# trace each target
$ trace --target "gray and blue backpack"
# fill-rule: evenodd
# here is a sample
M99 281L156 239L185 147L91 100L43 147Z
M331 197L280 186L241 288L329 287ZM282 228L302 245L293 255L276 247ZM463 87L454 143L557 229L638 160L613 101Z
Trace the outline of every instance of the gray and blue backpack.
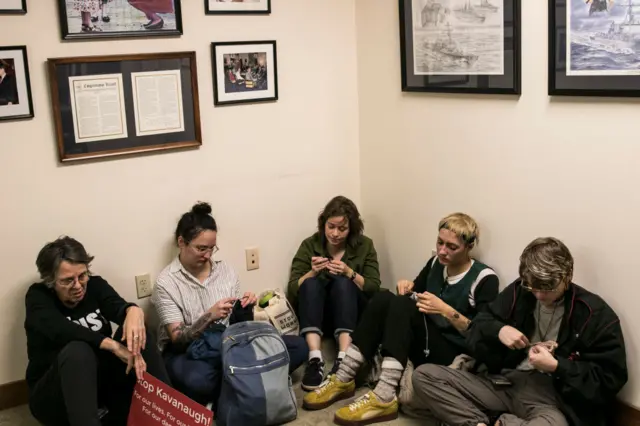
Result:
M220 426L263 426L281 424L294 420L297 416L297 406L289 374L289 355L283 339L273 325L260 321L247 321L231 325L224 331L222 347L223 378L216 413L216 424Z

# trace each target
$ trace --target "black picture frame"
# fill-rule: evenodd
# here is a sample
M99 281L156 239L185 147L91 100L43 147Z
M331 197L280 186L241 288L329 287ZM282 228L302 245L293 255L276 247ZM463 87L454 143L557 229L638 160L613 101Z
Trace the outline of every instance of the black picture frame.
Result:
M196 52L149 53L141 54L52 58L47 61L52 106L60 162L64 162L149 152L199 147L202 143L197 76ZM156 91L154 96L153 85L137 83L142 78L149 74L157 75L164 72L176 82L173 95L181 94L179 104L172 110L166 107L167 85L156 80ZM150 112L149 119L154 120L154 109L159 114L168 111L179 111L173 115L178 126L157 131L142 126L154 121L145 121L141 111ZM89 122L89 130L104 124L102 120L112 127L114 122L120 126L121 133L111 132L116 136L110 136L104 132L99 137L91 139L83 135L81 119L92 119L98 116L100 121ZM91 94L91 90L102 90L95 82L100 79L119 80L121 89L117 88L102 101L97 96L105 96L100 93ZM162 109L143 104L137 93L151 97ZM99 112L103 106L95 106L104 101L110 115L106 119ZM93 79L88 86L77 85L70 80ZM90 115L83 115L78 108L83 106L83 101L87 105ZM83 90L88 90L86 99L76 94ZM166 121L160 117L154 122L161 124Z
M162 18L162 28L147 29L145 25L146 18L144 13L139 11L132 6L126 3L128 13L123 15L129 19L127 25L140 25L138 30L126 30L118 29L118 22L110 17L108 9L112 0L96 0L100 6L100 10L96 12L90 12L92 18L91 25L104 30L86 32L82 31L81 12L67 9L67 0L57 0L62 40L85 40L146 37L180 37L183 33L181 0L166 0L173 2L173 13L169 12L165 13L160 12L156 13ZM70 27L70 19L73 19L73 32ZM104 20L104 13L106 9L108 21ZM106 26L107 32L101 27Z
M7 69L6 74L0 82L0 121L8 121L34 118L34 111L31 87L27 48L26 46L0 46L0 64Z
M214 106L264 102L273 102L278 100L277 42L274 40L263 40L259 41L241 41L215 42L211 43L214 92ZM252 65L245 71L231 68L231 62L236 66L238 60L246 66L251 61ZM260 63L260 54L264 54L264 67ZM249 80L253 80L254 88L248 89ZM228 72L232 72L236 81L232 81ZM240 77L244 82L239 81L236 71L240 72ZM252 75L247 79L247 72Z
M1 9L0 7L0 15L23 15L27 13L27 5L26 0L21 0L21 7L16 9Z
M634 75L633 71L625 75L625 70L596 70L587 63L578 62L574 67L572 61L574 48L571 40L575 37L579 37L583 41L576 45L576 59L588 60L588 54L591 50L599 55L599 64L608 63L602 58L602 54L618 55L616 53L596 49L598 38L607 38L608 26L621 18L617 13L604 15L602 10L589 15L589 28L593 28L593 34L572 33L568 12L568 8L573 7L573 0L548 0L549 13L548 30L548 95L553 96L629 97L640 97L640 72ZM590 5L582 2L575 7L585 6L584 12L578 9L575 19L582 19L581 14L589 14ZM623 2L616 2L613 7L619 8L625 6ZM598 25L597 19L602 19L602 25ZM640 67L640 59L634 64ZM622 63L612 59L611 63ZM624 42L618 47L623 48ZM590 44L591 39L595 44ZM615 31L614 26L610 29Z
M503 61L501 74L485 74L457 72L427 73L416 73L414 46L418 43L414 39L413 0L399 0L400 43L401 59L401 91L406 92L429 92L475 94L494 94L517 95L521 94L521 0L502 0L503 10ZM476 62L479 56L471 51L466 52L449 48L456 42L451 37L452 30L457 24L462 31L473 31L473 26L460 24L456 14L436 0L433 4L437 4L440 9L435 6L427 11L426 7L420 12L421 26L429 28L424 32L432 39L424 42L422 46L428 46L435 60L431 63L441 66L445 62L452 67L459 67L464 71L465 67ZM477 20L475 29L485 22L486 17L492 13L499 13L499 9L492 9L495 5L489 0L488 5L469 5L471 18ZM469 41L477 37L473 35L466 36ZM429 53L420 52L425 59ZM479 13L476 9L483 9Z
M271 0L263 0L266 4L266 8L262 9L252 9L248 7L241 7L242 3L234 5L238 9L232 9L230 6L216 10L212 9L210 5L212 0L204 0L204 9L206 15L231 15L242 14L246 15L267 14L271 14Z

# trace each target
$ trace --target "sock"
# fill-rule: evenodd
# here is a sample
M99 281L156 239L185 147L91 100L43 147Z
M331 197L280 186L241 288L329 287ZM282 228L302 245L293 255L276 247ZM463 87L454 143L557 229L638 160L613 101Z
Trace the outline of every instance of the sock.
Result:
M360 367L364 362L364 357L358 348L354 344L350 344L346 351L343 359L336 374L338 380L344 383L350 382L354 379L357 372Z
M388 402L392 401L396 394L396 390L398 386L404 370L404 368L401 363L394 358L390 357L383 357L382 368L380 378L378 383L373 391L377 398L383 402Z
M343 360L346 354L345 351L339 351L338 354L337 358L340 360Z
M310 360L314 358L319 358L322 362L322 354L321 350L313 350L309 351L309 357L308 359Z

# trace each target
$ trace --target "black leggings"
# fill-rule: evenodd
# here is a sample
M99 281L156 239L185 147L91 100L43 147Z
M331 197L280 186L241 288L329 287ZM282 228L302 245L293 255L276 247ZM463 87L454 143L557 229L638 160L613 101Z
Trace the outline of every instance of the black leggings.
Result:
M382 291L374 296L367 306L358 325L352 335L352 341L360 350L366 360L372 360L381 344L382 355L393 357L406 367L407 360L411 360L415 367L428 362L441 365L449 365L463 350L452 343L444 337L436 324L418 310L415 302L408 296L397 296L389 291ZM427 330L429 357L424 356L427 349Z
M35 418L46 426L99 426L103 424L98 416L99 404L110 410L104 420L107 425L126 426L134 386L137 380L133 370L125 376L126 366L119 358L107 351L94 349L87 343L80 341L74 341L67 344L59 353L56 360L31 390L29 401L30 410ZM163 361L154 339L147 333L146 348L142 352L149 374L170 385ZM120 328L114 337L116 341L120 340L122 333Z

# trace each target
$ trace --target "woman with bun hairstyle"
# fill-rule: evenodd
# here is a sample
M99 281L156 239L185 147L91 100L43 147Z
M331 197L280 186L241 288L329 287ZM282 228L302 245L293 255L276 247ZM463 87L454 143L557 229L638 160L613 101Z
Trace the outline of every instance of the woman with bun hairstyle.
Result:
M224 261L213 260L213 255L218 251L217 240L217 224L211 213L211 205L202 202L195 205L179 219L175 233L175 240L179 250L178 256L159 274L152 296L152 302L156 309L160 320L159 343L169 375L176 389L203 405L216 402L220 385L222 365L208 360L194 359L187 354L187 349L192 342L198 340L205 331L222 333L227 326L233 323L253 319L253 308L258 300L253 292L242 292L239 277L231 265ZM282 336L290 354L290 371L294 370L304 362L308 352L305 340L298 336Z

